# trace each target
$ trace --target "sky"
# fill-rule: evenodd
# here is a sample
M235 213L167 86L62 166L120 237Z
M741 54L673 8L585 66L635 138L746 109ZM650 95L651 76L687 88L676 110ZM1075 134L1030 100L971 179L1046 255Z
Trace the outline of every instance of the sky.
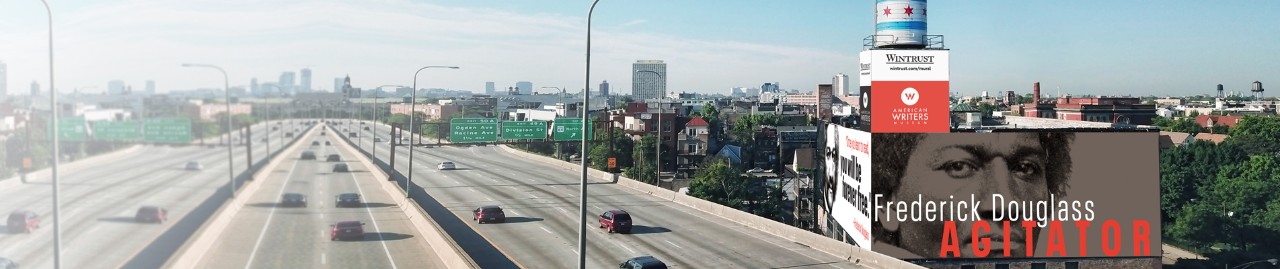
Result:
M429 68L418 75L417 87L483 91L488 80L503 88L528 80L536 87L557 87L576 92L584 87L588 0L529 1L525 0L268 0L121 0L117 1L49 0L54 14L55 82L60 91L104 92L110 80L121 80L141 91L147 80L155 80L159 91L222 87L220 75L216 70L180 67L182 63L214 64L226 69L232 86L276 81L282 72L311 68L313 89L332 90L334 78L350 75L354 86L368 88L390 84L413 85L414 70L427 65L460 66L457 70ZM1038 80L1046 93L1160 95L1210 94L1217 83L1231 91L1246 91L1252 81L1280 84L1280 1L1019 1L930 1L928 35L944 35L951 56L950 79L953 93L964 95L1010 90L1026 94ZM630 92L631 62L654 59L668 63L668 90L728 94L732 87L757 87L766 82L779 82L783 88L809 92L839 73L850 74L851 86L857 86L857 58L864 38L874 33L873 0L703 0L695 1L661 0L637 1L601 0L593 14L590 88L607 79L614 91ZM0 62L7 64L9 94L27 93L33 80L48 90L48 18L38 0L0 0Z

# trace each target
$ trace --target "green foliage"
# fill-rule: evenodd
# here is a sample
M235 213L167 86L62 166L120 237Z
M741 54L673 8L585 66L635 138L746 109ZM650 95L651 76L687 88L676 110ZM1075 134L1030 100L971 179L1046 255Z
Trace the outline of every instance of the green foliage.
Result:
M1180 118L1171 120L1163 117L1155 117L1153 120L1153 125L1160 127L1162 131L1179 132L1190 133L1194 134L1207 131L1202 127L1195 122L1194 117Z
M710 122L714 120L718 120L720 116L720 112L718 110L715 105L703 105L700 114L706 121Z
M625 169L632 166L633 162L633 141L624 134L622 129L618 128L614 128L613 137L609 138L609 132L605 130L596 130L593 134L595 140L604 142L597 142L590 144L591 148L589 152L589 162L592 168L604 171L607 169L607 161L610 151L610 142L612 142L613 152L617 162L618 168Z
M739 174L723 159L715 159L696 172L689 186L689 195L705 200L734 208L738 208L744 203L747 189L746 186L745 178Z
M627 177L633 179L651 184L656 184L657 180L657 176L655 170L654 155L656 154L655 147L658 139L654 136L644 136L639 143L632 146L632 168L625 170Z

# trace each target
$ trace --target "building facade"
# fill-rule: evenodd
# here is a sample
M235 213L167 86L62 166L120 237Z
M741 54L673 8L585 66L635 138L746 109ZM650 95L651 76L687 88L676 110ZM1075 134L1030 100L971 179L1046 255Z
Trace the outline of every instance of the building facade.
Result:
M609 96L610 94L609 84L606 79L605 81L604 81L600 84L599 89L599 95L602 96Z
M834 94L846 96L855 94L849 91L848 80L848 76L842 73L837 73L833 79L832 84Z
M455 116L461 114L461 106L453 105L425 104L419 104L415 105L404 103L398 104L390 104L390 110L391 114L399 114L410 115L409 111L416 111L424 114L426 120L438 120L442 118L446 118Z
M632 84L633 98L639 100L661 98L666 95L666 70L666 64L661 60L639 60L633 64Z
M485 94L488 95L494 95L496 90L494 82L490 81L485 83Z
M186 115L193 118L203 120L215 120L218 114L227 112L227 104L188 104L183 108ZM230 115L249 115L252 111L252 106L248 104L231 104L230 107L231 111Z
M300 70L300 84L299 91L308 92L312 91L311 83L312 73L309 68L304 68Z
M524 95L533 95L533 86L531 82L527 81L520 81L516 83L516 87L518 90L519 94Z

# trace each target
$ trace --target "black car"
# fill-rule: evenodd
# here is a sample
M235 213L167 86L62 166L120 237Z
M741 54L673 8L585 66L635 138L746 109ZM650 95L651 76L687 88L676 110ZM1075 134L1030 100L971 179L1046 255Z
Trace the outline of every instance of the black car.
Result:
M315 160L317 157L315 152L311 151L304 151L303 153L302 151L301 158L303 160Z
M492 205L479 207L473 210L473 220L477 221L477 223L494 222L505 222L505 214L500 206Z
M335 207L356 207L362 205L362 203L360 195L356 193L343 193L336 196Z
M349 166L345 163L339 163L334 165L332 172L349 172Z
M337 154L330 154L329 156L328 154L326 161L331 162L340 162L341 160L341 156Z
M331 142L330 141L326 141L323 143L327 146L331 145Z
M306 196L302 194L298 193L286 193L282 195L281 206L290 207L306 207L307 205Z
M623 262L619 265L619 268L628 269L667 269L667 266L661 261L651 256L642 256L638 257L635 257Z
M314 146L319 146L320 144L320 142L318 141L313 141L311 145Z

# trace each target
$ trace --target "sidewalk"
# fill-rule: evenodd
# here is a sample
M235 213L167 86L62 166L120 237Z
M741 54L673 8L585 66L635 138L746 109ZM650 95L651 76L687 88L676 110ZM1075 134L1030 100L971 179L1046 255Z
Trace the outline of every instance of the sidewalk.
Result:
M1162 244L1162 264L1174 264L1179 259L1200 259L1202 260L1207 258L1200 255L1187 250L1182 249L1171 245L1166 244Z

